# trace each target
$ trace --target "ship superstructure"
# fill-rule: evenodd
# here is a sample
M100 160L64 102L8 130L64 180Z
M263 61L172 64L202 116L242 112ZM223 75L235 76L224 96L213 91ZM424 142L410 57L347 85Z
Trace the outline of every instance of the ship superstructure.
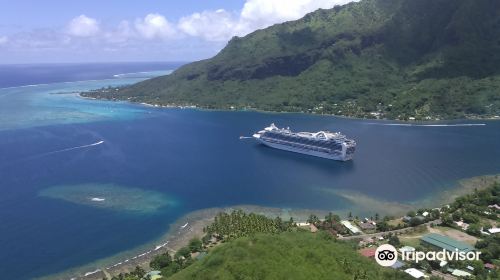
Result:
M346 161L351 160L356 148L356 142L353 140L338 132L320 131L315 133L305 132L293 132L288 128L279 128L274 125L276 124L271 124L270 126L254 134L253 138L267 146L283 150L305 154L334 160Z

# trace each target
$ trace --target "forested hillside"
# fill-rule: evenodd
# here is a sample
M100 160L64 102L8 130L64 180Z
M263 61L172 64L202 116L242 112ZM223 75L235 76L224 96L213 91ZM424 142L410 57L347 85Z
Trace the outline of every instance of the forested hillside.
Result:
M363 0L359 2L311 13L299 20L276 25L250 34L242 38L233 38L223 50L213 58L185 65L169 76L160 77L118 90L99 90L84 95L102 98L119 99L163 105L195 105L207 108L252 108L275 111L300 111L362 117L380 117L396 119L434 119L438 118L493 117L500 113L500 1L495 0Z

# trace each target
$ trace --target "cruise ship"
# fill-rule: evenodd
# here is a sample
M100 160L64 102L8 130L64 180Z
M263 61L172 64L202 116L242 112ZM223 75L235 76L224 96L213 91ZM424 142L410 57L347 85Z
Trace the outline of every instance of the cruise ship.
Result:
M304 132L292 132L289 128L285 129L281 129L275 126L275 124L271 124L270 126L254 134L253 138L267 146L283 150L305 154L333 160L346 161L351 160L355 151L356 146L356 142L353 140L340 133L334 133L326 131L321 131L316 133Z

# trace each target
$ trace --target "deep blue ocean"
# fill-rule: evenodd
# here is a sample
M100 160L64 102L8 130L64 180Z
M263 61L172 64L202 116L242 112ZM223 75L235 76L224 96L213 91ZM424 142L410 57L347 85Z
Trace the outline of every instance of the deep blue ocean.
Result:
M204 208L248 204L287 208L338 210L351 209L349 201L325 190L348 190L386 201L408 202L428 197L441 190L451 188L461 179L481 175L500 173L500 121L468 121L446 122L453 125L467 123L476 126L408 126L386 121L372 121L300 114L214 111L183 109L162 109L133 104L82 99L75 95L78 91L112 85L129 84L175 69L179 64L144 64L41 65L0 66L0 93L0 276L6 279L27 279L54 273L91 262L152 241L167 231L169 224L188 212ZM273 122L282 127L290 126L293 130L308 131L328 130L341 132L358 141L358 149L352 162L337 162L266 148L250 140L240 140L239 136L248 136ZM176 204L151 213L102 208L39 195L41 191L54 186L79 186L83 184L111 184L140 191L154 191L168 196Z

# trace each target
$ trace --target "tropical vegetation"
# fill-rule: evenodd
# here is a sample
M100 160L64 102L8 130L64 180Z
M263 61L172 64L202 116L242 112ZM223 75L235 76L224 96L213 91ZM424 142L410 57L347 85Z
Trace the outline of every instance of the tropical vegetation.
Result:
M240 238L216 247L208 256L175 275L171 279L274 279L316 279L357 280L411 279L408 275L396 270L382 268L371 260L362 256L348 243L336 242L327 234L314 234L301 230L290 232L284 232L280 234L263 234L259 233L249 236Z
M448 118L498 117L500 111L500 1L492 0L364 0L326 10L318 10L299 20L276 25L252 33L242 38L234 37L222 51L213 58L185 65L168 76L160 77L119 89L103 89L82 94L91 97L126 100L153 104L183 106L194 105L206 108L241 109L250 108L274 111L292 111L374 118L429 120Z

